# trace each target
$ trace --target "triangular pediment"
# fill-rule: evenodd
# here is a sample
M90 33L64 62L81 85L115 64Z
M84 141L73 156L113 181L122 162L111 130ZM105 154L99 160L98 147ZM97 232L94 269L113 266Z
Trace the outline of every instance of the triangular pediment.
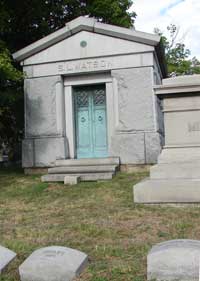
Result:
M44 62L41 57L45 57L47 62L51 58L58 56L57 60L64 54L71 59L70 55L75 57L87 57L85 53L90 51L90 57L104 54L107 55L115 54L147 51L158 45L160 41L160 37L156 35L137 31L131 29L114 26L97 22L94 18L80 17L66 24L66 26L26 47L13 54L13 58L19 61L23 61L27 59L31 61L33 57L36 59L35 64L40 61ZM80 41L86 41L87 45L85 48L80 46ZM60 50L62 54L57 54Z
M86 31L82 31L78 33L59 42L40 52L33 55L25 60L24 63L25 65L29 64L37 64L51 62L71 60L87 58L100 57L118 55L122 54L139 53L154 51L154 47L147 45L122 39L94 33Z

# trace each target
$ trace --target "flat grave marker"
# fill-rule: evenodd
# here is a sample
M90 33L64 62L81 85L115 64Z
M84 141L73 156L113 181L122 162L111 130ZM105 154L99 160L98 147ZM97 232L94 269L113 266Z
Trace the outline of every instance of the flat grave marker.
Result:
M172 240L157 244L152 248L147 257L147 280L166 281L199 281L199 274L200 252L200 241L196 240L181 239L179 240Z
M29 256L19 268L19 272L21 281L69 281L80 274L86 266L88 259L87 255L85 253L69 248L58 246L51 246L49 247L42 248L35 251Z
M16 257L16 253L2 246L0 246L0 274L2 270Z

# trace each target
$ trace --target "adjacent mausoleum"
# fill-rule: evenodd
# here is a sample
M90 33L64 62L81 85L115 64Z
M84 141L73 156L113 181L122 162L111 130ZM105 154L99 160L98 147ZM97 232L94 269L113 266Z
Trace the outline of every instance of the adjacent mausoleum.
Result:
M13 54L14 59L20 61L26 76L24 89L25 93L25 137L23 143L23 167L27 168L48 167L54 166L55 160L59 159L119 157L121 164L146 164L155 163L160 152L163 141L163 120L160 100L154 93L153 86L161 84L161 81L166 75L160 36L100 23L92 18L80 17L68 23L62 28L51 34Z

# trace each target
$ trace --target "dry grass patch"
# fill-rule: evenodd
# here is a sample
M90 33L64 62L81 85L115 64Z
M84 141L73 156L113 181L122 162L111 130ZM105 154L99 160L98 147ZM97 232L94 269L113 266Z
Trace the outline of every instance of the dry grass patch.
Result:
M78 249L89 254L90 260L89 266L78 280L85 281L146 281L146 255L153 244L166 240L180 238L200 239L200 222L199 218L200 208L178 208L153 206L151 207L134 205L132 199L132 186L146 175L145 173L127 174L119 173L112 181L93 183L81 183L72 187L61 184L52 184L40 183L40 176L25 176L21 170L12 170L6 169L0 171L0 243L18 253L17 258L0 277L1 281L19 281L17 268L30 253L37 248L52 245L60 245Z

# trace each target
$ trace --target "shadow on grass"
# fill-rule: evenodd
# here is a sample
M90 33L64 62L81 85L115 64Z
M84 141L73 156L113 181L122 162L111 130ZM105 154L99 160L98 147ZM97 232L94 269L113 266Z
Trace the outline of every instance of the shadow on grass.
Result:
M16 165L12 164L14 165L10 165L7 167L0 165L0 175L4 175L8 176L10 174L21 175L19 174L23 175L24 173L23 169L20 165Z

